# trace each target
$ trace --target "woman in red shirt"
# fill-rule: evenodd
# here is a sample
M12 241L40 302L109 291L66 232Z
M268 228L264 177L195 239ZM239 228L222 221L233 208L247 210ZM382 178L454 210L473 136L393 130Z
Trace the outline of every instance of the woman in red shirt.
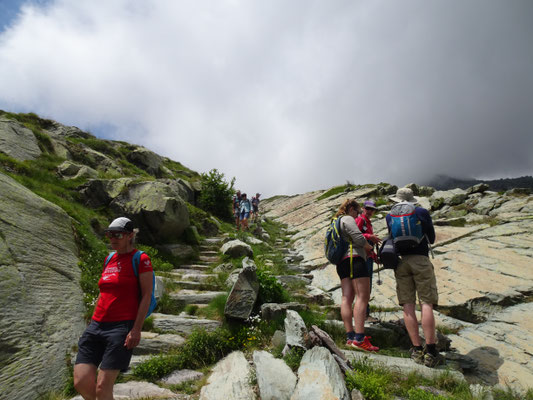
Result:
M374 234L372 224L370 219L374 214L377 209L376 204L373 200L368 200L363 203L364 211L355 220L358 227L367 241L373 248L381 243L381 239ZM374 261L377 261L377 254L373 249L367 252L367 256L366 265L368 269L370 278L370 293L372 288L372 283L373 267ZM366 316L367 320L373 322L378 321L370 316L370 306L367 304Z
M139 344L141 336L141 329L150 304L152 291L152 267L150 259L145 253L141 254L138 270L138 279L135 275L132 262L133 256L137 251L134 246L134 240L138 229L134 228L132 221L122 216L114 220L105 231L115 252L104 266L101 278L98 283L100 292L91 322L79 340L77 356L74 369L74 386L85 400L102 400L113 399L113 387L119 372L127 370L131 359L133 348Z

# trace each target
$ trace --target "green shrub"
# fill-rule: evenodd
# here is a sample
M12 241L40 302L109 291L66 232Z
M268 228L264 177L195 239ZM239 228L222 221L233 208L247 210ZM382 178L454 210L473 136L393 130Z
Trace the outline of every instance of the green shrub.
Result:
M390 382L390 374L383 373L370 369L365 369L365 371L358 371L348 372L346 375L346 381L347 387L350 392L354 389L358 389L363 395L365 399L372 400L385 400L391 397L387 392L386 389Z
M159 313L178 315L183 309L183 306L180 305L175 301L171 298L169 294L165 292L160 298L157 303L156 309L155 311Z
M150 317L146 318L144 322L142 327L142 331L152 331L154 328L153 316L148 316Z
M197 330L193 332L182 346L165 354L158 355L136 366L133 371L134 376L142 379L155 380L160 378L177 369L196 369L206 367L211 365L231 352L241 348L243 339L224 328L220 328L212 332L207 332L203 330Z
M297 371L299 367L304 354L305 354L305 349L298 347L292 347L286 354L283 358L285 362L293 371Z
M196 315L197 312L199 308L198 305L193 304L189 304L185 307L184 311L189 315Z
M256 272L260 287L259 286L259 291L258 298L256 303L258 307L265 303L283 303L288 301L290 297L286 291L278 281L275 277L270 274L269 271L263 270L258 268Z
M419 388L411 388L408 392L408 399L411 400L446 400L450 398L442 396L438 395L435 395L429 392L423 390Z
M228 295L229 294L222 294L217 296L212 300L210 302L206 307L198 309L197 314L204 317L208 319L215 319L220 320L224 319L224 310Z
M210 172L201 174L202 190L199 197L199 204L202 209L224 220L229 221L233 220L232 209L232 201L233 189L235 178L234 178L228 183L224 178L224 174L217 171L217 169L212 169Z

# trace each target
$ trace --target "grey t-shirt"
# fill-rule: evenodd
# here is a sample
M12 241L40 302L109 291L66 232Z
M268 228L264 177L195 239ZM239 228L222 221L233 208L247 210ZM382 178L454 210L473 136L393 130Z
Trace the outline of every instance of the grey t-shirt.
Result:
M355 220L352 216L346 215L341 218L340 224L341 228L341 234L344 240L348 242L352 241L352 252L351 256L360 256L366 261L367 257L366 252L364 246L367 242L363 235L357 226ZM344 256L350 256L350 249L348 246L348 250Z

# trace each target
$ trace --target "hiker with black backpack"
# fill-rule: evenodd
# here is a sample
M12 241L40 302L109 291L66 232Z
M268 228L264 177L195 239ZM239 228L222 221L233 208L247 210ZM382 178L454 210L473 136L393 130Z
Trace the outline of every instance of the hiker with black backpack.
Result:
M155 306L154 288L155 278L149 255L134 248L135 237L138 232L130 219L123 217L113 220L105 232L114 251L106 259L98 285L100 290L91 322L78 341L78 352L74 368L74 386L84 399L113 399L113 386L120 372L128 369L134 347L139 344L141 337L141 329L145 319Z
M237 232L240 228L240 203L241 199L242 199L240 190L237 190L235 195L233 195L232 202L232 207L236 225Z
M339 255L335 258L327 257L336 264L336 270L341 282L342 297L341 304L341 315L345 328L347 339L346 345L358 349L369 351L379 351L378 347L371 345L369 336L365 336L364 325L370 293L370 283L369 272L366 266L367 252L373 249L356 225L355 219L361 212L360 204L354 199L348 199L341 206L337 212L331 224L330 229L326 238L326 255L331 252L333 246L341 250ZM331 240L332 236L339 240Z
M399 188L392 200L397 202L386 217L388 230L400 259L398 266L394 271L397 285L397 295L399 304L403 307L404 321L412 344L411 357L415 362L431 367L444 363L444 359L436 349L436 339L435 320L433 312L434 306L438 304L438 294L434 269L429 257L430 244L435 242L435 231L429 211L424 208L415 205L419 202L410 188ZM421 309L421 322L426 344L424 349L419 333L418 322L415 311L417 293Z

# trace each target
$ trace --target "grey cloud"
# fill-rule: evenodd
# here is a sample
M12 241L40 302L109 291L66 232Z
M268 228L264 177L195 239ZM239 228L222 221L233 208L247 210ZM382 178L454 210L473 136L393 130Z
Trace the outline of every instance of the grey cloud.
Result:
M2 82L0 108L16 111L31 111L82 127L115 126L98 132L112 138L142 144L201 172L216 167L229 177L236 176L238 186L248 192L261 191L265 196L326 188L349 180L359 183L388 181L399 184L426 179L436 174L474 177L519 175L533 172L533 74L532 18L533 3L526 1L425 2L279 1L214 1L207 3L166 2L117 0L96 6L91 1L57 1L44 9L29 6L15 24L0 35L0 75Z

